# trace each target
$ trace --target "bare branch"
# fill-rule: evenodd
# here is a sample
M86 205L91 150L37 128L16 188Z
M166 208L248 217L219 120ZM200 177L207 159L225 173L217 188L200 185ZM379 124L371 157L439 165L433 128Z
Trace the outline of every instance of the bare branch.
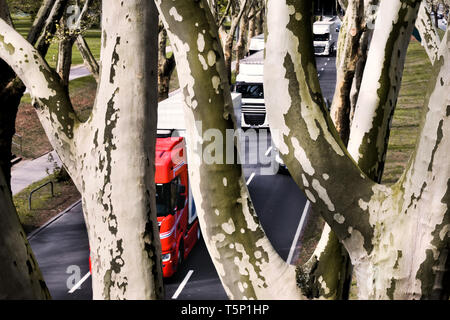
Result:
M58 75L54 73L35 48L16 31L5 23L3 20L0 20L0 58L10 65L29 90L38 115L51 142L58 154L65 163L72 163L76 161L73 155L73 150L67 146L72 145L75 137L75 131L79 123L77 116L72 107L70 100L66 91L60 82Z
M400 89L406 53L414 27L420 4L419 0L408 2L396 0L394 1L382 1L378 13L372 43L376 43L369 50L354 117L359 121L353 121L348 149L363 171L376 180L381 176L384 168L384 160L387 149L390 125ZM393 67L396 72L391 72Z

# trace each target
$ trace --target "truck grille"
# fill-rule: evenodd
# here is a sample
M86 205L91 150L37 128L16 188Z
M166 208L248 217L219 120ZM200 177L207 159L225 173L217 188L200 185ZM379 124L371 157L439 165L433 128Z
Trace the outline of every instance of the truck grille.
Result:
M325 51L325 47L323 46L318 46L314 47L315 54L316 53L323 53Z
M244 114L244 119L246 124L251 125L259 126L264 124L266 115L264 113L262 114L253 113L251 114Z

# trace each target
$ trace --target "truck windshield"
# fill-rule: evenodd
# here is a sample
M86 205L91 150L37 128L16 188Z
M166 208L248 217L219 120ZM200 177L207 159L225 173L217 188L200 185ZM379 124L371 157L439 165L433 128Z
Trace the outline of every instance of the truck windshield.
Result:
M328 33L324 33L326 34L314 34L314 41L328 41L330 37L330 34Z
M178 179L166 184L156 184L156 198L157 216L162 217L166 216L172 213L175 207L176 194L177 186Z
M240 93L242 94L242 98L249 98L260 99L264 98L263 84L257 84L259 83L253 84L248 84L238 83L236 86L236 92Z
M170 202L170 184L157 184L156 187L156 200L157 216L166 216L169 214Z

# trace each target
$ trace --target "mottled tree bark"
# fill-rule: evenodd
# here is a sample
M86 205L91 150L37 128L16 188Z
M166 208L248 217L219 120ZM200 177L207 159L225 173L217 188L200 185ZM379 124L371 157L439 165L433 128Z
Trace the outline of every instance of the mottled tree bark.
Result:
M4 300L33 299L51 299L50 294L46 286L39 268L17 214L12 199L12 195L4 177L2 171L0 171L0 253L0 299Z
M322 215L338 240L343 243L351 258L357 279L360 299L448 298L449 286L448 260L450 213L449 207L450 169L444 158L450 145L449 128L449 34L441 47L425 107L422 133L415 155L401 180L392 187L383 186L371 179L381 174L382 170L371 170L373 166L361 169L345 147L329 116L322 96L315 66L312 39L312 10L310 1L275 1L268 1L268 32L265 71L266 106L274 140L295 181L304 190L314 209ZM204 12L205 4L166 1L156 1L176 49L175 53L181 72L180 77L186 100L186 117L195 127L188 130L190 143L191 181L198 181L194 196L199 206L199 218L208 248L229 297L271 297L280 290L272 284L272 272L267 271L254 274L256 264L262 272L271 268L266 262L257 264L247 259L244 266L240 257L252 257L250 251L261 253L259 243L264 243L265 252L270 253L271 249L251 207L239 167L201 164L196 143L202 134L199 122L204 129L216 129L220 131L236 125L230 107L229 89L223 69L217 34L205 30L214 30L213 18ZM369 60L377 52L385 52L381 70L388 73L393 70L395 85L387 86L383 96L395 97L401 77L402 62L418 8L418 2L383 2L377 22L374 39L382 40L369 53ZM312 293L306 295L332 297L338 288L332 287L334 272L329 279L319 277ZM279 270L279 279L289 280L293 274L282 266L276 256L269 254L269 262ZM371 113L370 109L365 113L355 114L354 124L366 121L365 117ZM291 297L305 297L305 292L301 293L286 287L284 292ZM375 110L386 108L381 98L374 106ZM385 117L377 125L388 126L389 117ZM360 97L368 94L363 81ZM327 246L328 240L323 238L318 248ZM228 208L236 197L238 207ZM371 151L375 153L384 150L386 146ZM260 280L264 290L256 284L255 279ZM249 209L243 210L241 206L245 201ZM367 63L371 70L378 64ZM305 270L314 266L307 264L302 266ZM380 163L377 157L372 163ZM253 280L244 277L253 275ZM207 21L203 25L196 21Z
M2 170L8 186L10 186L11 154L12 139L15 133L15 121L18 108L20 101L25 90L25 86L21 80L17 78L14 72L4 61L0 59L0 104L2 111L0 114L0 149L2 156L0 159L0 167ZM62 14L62 10L53 10L48 14L45 26L35 21L29 33L28 39L37 41L37 35L42 32L46 32L52 29L47 25L54 24L54 20L59 20ZM5 0L0 0L0 3L3 3L0 18L7 18L10 16ZM49 46L49 42L43 42L39 47L39 52L45 54ZM41 20L44 15L41 11L48 11L47 6L49 2L46 1L40 11L36 19ZM13 24L6 22L11 26ZM53 35L49 33L47 36ZM34 44L34 42L29 43Z
M162 0L156 2L174 50L181 89L185 97L185 115L187 126L187 136L190 180L203 236L207 247L227 295L232 299L297 299L302 297L295 283L295 267L284 262L271 245L260 224L249 195L240 163L229 164L225 161L209 164L203 161L202 142L200 138L206 130L211 129L225 137L226 129L235 129L236 125L224 57L220 42L216 23L208 8L206 0L195 2L180 0ZM235 145L236 158L240 148ZM219 157L225 160L225 155L221 153Z
M154 162L157 114L157 13L152 2L141 0L132 0L121 3L103 2L101 73L98 93L92 114L86 122L80 122L73 109L67 93L61 84L58 75L51 70L41 56L15 31L0 20L0 57L8 63L29 88L35 109L51 143L82 195L83 209L91 247L93 299L152 299L164 297L162 278L161 251L156 215L154 175Z
M37 14L29 33L27 37L27 41L34 44L37 40L39 36L41 33L41 31L44 27L54 5L56 1L57 0L44 0L43 4Z
M161 27L159 43L159 55L158 78L158 102L168 98L169 93L170 89L170 83L171 77L176 66L174 54L167 58L166 46L167 48L167 33L163 26Z
M284 160L297 183L306 193L313 206L323 217L350 254L354 267L361 299L376 299L447 298L450 287L448 283L449 205L450 168L444 158L450 143L448 125L450 125L448 105L450 81L448 71L450 58L447 32L445 45L441 46L439 65L435 66L426 104L423 128L415 155L402 179L392 187L386 187L375 182L361 171L343 145L328 116L325 104L321 95L314 63L312 40L306 38L311 34L307 3L287 4L269 1L268 11L275 10L278 23L268 18L269 26L265 72L266 104L271 128L279 130L278 147ZM286 30L301 30L301 38ZM289 92L283 100L279 92ZM355 115L355 123L365 120Z
M376 48L369 51L357 103L354 116L357 120L352 123L350 139L348 146L349 152L358 163L361 169L371 177L381 177L383 172L391 123L401 85L404 63L408 46L416 20L421 1L396 0L387 2L381 2L379 9L372 41Z

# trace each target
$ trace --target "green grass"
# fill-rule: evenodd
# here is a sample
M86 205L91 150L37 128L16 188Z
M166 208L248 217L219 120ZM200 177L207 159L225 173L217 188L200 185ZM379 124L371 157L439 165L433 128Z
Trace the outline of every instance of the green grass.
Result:
M92 53L97 60L100 58L101 44L101 29L93 29L91 30L87 30L84 36L87 43ZM31 27L32 23L31 19L28 17L13 17L13 20L15 28L20 34L26 38ZM51 67L55 67L58 51L58 47L56 43L52 43L50 47L46 56L47 61ZM73 50L72 60L72 64L75 65L83 64L83 59L81 55L78 50L76 45L74 45Z
M53 174L39 181L32 184L13 197L14 203L21 222L24 224L31 218L33 217L33 208L36 210L40 208L44 207L45 203L51 198L50 185L44 187L38 191L33 194L32 201L32 211L29 208L28 198L31 192L31 191L44 184L54 180ZM54 193L58 196L58 192L55 187Z
M401 88L397 105L393 120L386 160L385 171L383 177L383 183L390 184L395 183L401 175L410 157L414 150L419 133L419 126L425 98L430 78L431 63L424 49L418 41L411 41L407 53Z

